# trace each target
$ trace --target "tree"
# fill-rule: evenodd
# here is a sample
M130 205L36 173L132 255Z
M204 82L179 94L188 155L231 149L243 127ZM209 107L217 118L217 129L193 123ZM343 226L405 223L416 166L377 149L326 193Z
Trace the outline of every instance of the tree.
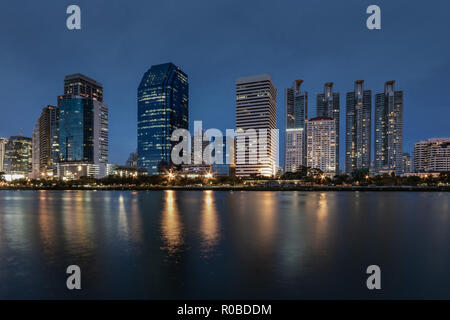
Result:
M308 172L308 168L304 166L300 166L296 172L285 172L281 177L281 179L286 180L300 180L306 177Z
M349 175L345 174L343 175L336 175L333 180L333 182L337 185L341 185L345 183L346 184L350 184L354 181L353 180Z
M5 172L0 172L0 181L5 181L5 177L3 176L5 176Z
M446 184L450 183L450 172L441 172L439 176L439 182L444 183L448 183Z

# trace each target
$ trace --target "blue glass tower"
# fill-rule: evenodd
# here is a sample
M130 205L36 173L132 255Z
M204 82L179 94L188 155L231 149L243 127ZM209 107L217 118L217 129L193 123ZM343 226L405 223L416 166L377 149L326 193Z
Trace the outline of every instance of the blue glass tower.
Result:
M93 105L92 100L85 98L76 98L65 99L61 101L60 106L59 131L60 161L77 161L94 162L94 155L93 150L94 146L93 131Z
M108 160L108 106L103 103L103 88L101 84L96 81L81 74L73 74L65 77L64 84L64 95L60 96L58 101L59 109L58 129L59 143L59 162L82 162L94 164L106 164Z
M171 63L167 63L153 66L144 74L138 89L138 167L147 169L149 174L156 174L167 168L171 165L171 151L174 144L171 141L171 136L174 130L183 128L188 130L188 98L189 94L188 79L187 75L178 67Z

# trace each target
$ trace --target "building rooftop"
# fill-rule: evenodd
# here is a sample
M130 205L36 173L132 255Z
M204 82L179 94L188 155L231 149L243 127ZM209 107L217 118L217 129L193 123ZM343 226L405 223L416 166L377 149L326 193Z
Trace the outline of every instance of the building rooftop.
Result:
M84 75L80 73L76 73L74 74L66 75L64 80L67 81L81 79L91 83L100 87L102 87L102 84L91 78Z
M267 81L267 80L272 81L271 76L268 74L259 74L261 75L256 75L243 77L239 78L236 80L236 84L250 83L254 82Z

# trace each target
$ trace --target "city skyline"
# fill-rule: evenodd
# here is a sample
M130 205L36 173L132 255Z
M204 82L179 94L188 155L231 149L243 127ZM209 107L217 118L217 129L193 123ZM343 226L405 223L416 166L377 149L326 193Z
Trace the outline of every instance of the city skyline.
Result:
M0 13L5 25L15 26L14 37L4 29L0 31L4 44L1 69L8 76L0 80L3 94L2 103L5 107L0 122L0 137L18 135L21 130L25 136L31 136L35 121L44 106L54 103L54 92L61 92L61 77L78 71L103 83L110 110L111 163L124 163L129 153L136 149L136 88L144 71L152 65L172 61L181 66L190 78L190 122L203 118L205 127L230 128L234 127L234 116L230 111L234 106L234 82L238 77L248 74L269 73L280 92L276 104L282 107L284 98L280 91L291 84L293 79L304 78L303 88L310 93L313 103L316 94L323 91L324 81L334 81L334 90L341 93L341 109L345 109L343 94L351 89L354 79L365 79L367 88L382 93L384 81L395 79L399 88L405 91L404 138L404 150L411 153L415 141L447 135L446 122L447 106L441 95L450 85L448 78L450 46L446 42L435 42L429 35L443 35L449 30L443 14L450 9L449 3L439 3L432 7L423 8L421 14L435 17L423 25L411 25L408 17L418 16L410 1L383 2L383 30L371 32L365 28L365 10L368 4L355 1L340 3L325 0L319 7L312 2L262 3L256 8L248 5L233 6L233 1L225 6L213 2L179 3L176 12L169 17L158 17L157 12L170 9L173 5L164 3L152 4L146 3L113 5L85 2L80 3L83 12L83 29L74 33L66 29L64 23L65 4L31 3L23 9L19 3L11 4ZM284 129L284 111L278 107L277 120L281 133ZM29 23L23 24L13 18L18 10ZM164 24L164 31L145 37L146 31L155 27L160 31ZM296 30L303 30L301 42L292 41L296 35ZM392 52L387 60L382 49L386 43ZM340 137L344 134L344 119L341 111ZM340 160L342 169L344 147L341 139ZM280 151L284 145L284 135L280 135ZM23 110L29 117L24 118L16 110ZM311 103L311 116L315 116L315 105ZM131 20L126 18L125 13L137 17ZM207 113L214 106L214 114ZM148 13L153 19L144 19ZM228 16L237 17L232 22ZM122 21L112 25L110 21ZM287 4L292 10L285 10ZM205 22L210 28L203 28Z
M340 120L341 124L343 120L347 116L348 98L344 98L346 92L342 95L337 91L333 89L334 83L323 81L324 85L322 91L311 93L311 98L308 98L309 91L301 90L300 94L302 98L306 100L306 105L304 117L304 124L309 119L316 117L337 115L341 118ZM377 102L377 96L385 95L385 93L377 93L383 91L387 91L386 87L388 83L396 84L396 80L383 81L384 90L379 90L370 88L366 88L366 80L356 80L354 82L355 88L360 81L364 87L364 91L370 91L370 128L367 129L370 131L370 161L375 163L376 157L376 139L374 130L376 125L375 106ZM293 95L294 91L293 88L297 86L299 90L300 86L305 86L302 83L306 80L295 80L293 85L289 88L286 88L282 96L283 102L282 107L278 106L276 107L277 115L281 110L283 113L283 119L277 119L277 127L281 132L295 125L293 124L287 124L286 119L289 118L289 112L287 108L287 100L289 95ZM342 153L341 156L342 162L338 157L337 161L337 165L341 162L339 169L344 173L346 170L346 143L345 139L346 133L346 127L344 123L339 126L337 126L340 130L338 134L338 147L340 144L340 148L337 154ZM283 142L279 142L280 154L279 158L280 166L284 168L286 165L285 161L286 157L284 149L286 146L286 138L284 133L278 138ZM321 101L328 92L333 97L332 99L334 103L338 103L337 111L328 110ZM424 138L414 141L408 141L408 145L413 146L409 149L403 147L403 151L412 154L414 150L414 145L417 141L432 138L438 138L438 136L428 136L424 134ZM120 161L115 163L122 165L127 161L128 155L133 151L127 152L129 153L119 155ZM0 137L5 138L18 135L29 136L24 134L23 133L24 128L21 128L19 132L8 135L0 136ZM192 131L193 125L192 121L205 121L201 118L199 119L189 119L188 124L188 129ZM160 64L154 65L155 66L173 65L172 61ZM403 107L403 95L403 89L394 93L401 92L402 109ZM57 96L58 104L63 96ZM34 135L33 131L37 129L35 125L30 137ZM73 75L80 75L87 77L80 73L76 73ZM313 97L313 103L307 101ZM49 103L44 109L52 106ZM340 108L340 105L344 105L346 108ZM275 88L278 88L275 82L274 84ZM136 143L136 149L138 149L138 143ZM118 155L113 156L112 158L117 158ZM354 92L357 90L355 89L349 92ZM212 110L211 113L213 113L217 110ZM277 96L277 101L281 97ZM111 158L111 153L107 155ZM117 125L120 126L124 124L122 123ZM38 120L42 114L37 117ZM279 125L284 122L284 125ZM314 116L309 115L314 114Z
M336 174L340 169L347 174L354 170L363 169L371 169L378 173L389 172L404 173L402 167L405 154L415 155L412 152L403 152L403 91L394 90L395 80L384 81L384 92L373 94L373 90L366 90L363 79L354 82L354 90L346 93L346 109L342 110L347 120L346 130L345 141L346 163L344 168L336 167ZM50 123L61 122L61 120L56 121L55 109L64 106L65 101L70 101L71 97L92 100L95 117L99 119L99 125L93 126L93 131L100 131L106 130L106 136L101 138L97 132L92 147L96 145L95 157L99 158L96 162L108 163L108 152L109 144L108 133L109 129L108 116L108 106L103 104L103 86L98 82L80 73L64 76L64 95L57 96L59 107L48 105L42 109L42 113L38 118L32 134L33 146L32 169L31 173L34 178L47 174L47 170L53 170L56 175L56 169L53 163L66 161L60 151L63 142L58 141L61 130L55 128ZM285 150L278 150L278 159L273 160L285 171L296 171L295 166L299 167L299 161L305 165L307 161L306 131L307 123L314 118L308 116L308 92L300 89L304 80L295 80L290 88L284 89L286 130L285 134L286 142L292 141L289 137L293 131L301 129L302 159L293 159L293 148L285 144ZM178 127L192 131L193 127L188 127L188 94L187 75L172 63L167 63L152 66L144 75L138 90L138 105L143 101L147 101L150 96L158 102L160 98L155 99L152 87L158 89L163 81L168 89L163 88L161 97L171 96L170 91L173 85L173 80L179 78L178 76L168 76L174 72L180 74L180 80L179 85L186 84L186 96L175 100L185 106L182 113L173 111L176 118L184 122L169 128L168 134L161 135L162 139L170 139L171 132ZM333 82L326 82L323 93L317 93L316 109L318 116L314 117L330 117L336 119L337 128L341 111L340 106L340 93L333 91ZM273 83L269 74L243 77L237 79L236 103L240 104L239 84L249 78L251 85L254 81L269 80L275 97L269 99L276 112L278 108L276 104L276 87ZM362 150L369 150L367 155L359 156L352 160L357 167L350 171L347 167L350 160L347 150L351 151L348 146L350 142ZM170 156L170 148L164 152L163 158L158 155L158 159L165 159ZM290 162L297 163L289 170L285 164ZM361 110L359 118L355 108L361 103ZM142 165L138 162L138 167L148 169L151 174L157 173ZM339 135L337 131L336 144L340 144ZM354 122L353 128L350 132L347 127ZM74 161L91 161L88 159L81 158ZM329 101L327 106L324 102L326 95ZM141 119L138 111L138 129ZM152 114L151 118L157 119L158 115ZM276 122L276 115L269 122ZM46 129L40 130L45 122ZM393 121L394 126L386 126ZM171 84L165 82L170 78ZM120 166L124 163L113 163ZM349 131L353 137L349 139ZM386 157L385 163L380 161ZM246 129L241 126L236 125L236 129L240 127ZM55 160L55 155L61 157ZM336 166L339 161L336 156ZM398 134L391 133L399 130ZM371 136L375 137L374 144ZM106 123L105 129L101 126ZM338 148L335 155L339 154ZM41 148L45 145L45 151ZM356 133L361 130L362 134ZM428 139L439 137L428 137ZM156 78L158 83L154 83ZM369 122L369 126L364 125ZM54 134L57 129L58 134ZM148 118L145 122L149 122ZM19 136L23 136L20 132Z

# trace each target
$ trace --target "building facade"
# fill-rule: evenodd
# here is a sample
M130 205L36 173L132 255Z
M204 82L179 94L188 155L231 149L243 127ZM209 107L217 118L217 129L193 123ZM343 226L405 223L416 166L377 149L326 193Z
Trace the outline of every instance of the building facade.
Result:
M300 167L305 166L306 159L305 152L305 127L308 110L308 93L301 91L301 85L304 80L296 80L291 88L286 88L285 93L286 130L285 135L285 163L284 172L296 172Z
M189 95L188 76L178 67L171 63L152 66L144 75L138 88L138 167L147 169L149 174L156 174L171 166L171 151L174 144L171 140L172 133L177 129L188 129L188 113Z
M10 181L13 180L23 178L27 178L30 174L32 170L32 138L20 136L13 136L9 138L9 139L5 149L4 166L4 171L6 174L6 179Z
M241 78L236 81L236 176L272 176L276 175L278 156L278 136L276 130L276 89L269 74Z
M44 178L53 177L56 173L57 168L56 167L59 157L58 125L58 107L49 105L44 107L36 125L37 133L33 135L33 176ZM34 145L36 140L38 145Z
M216 139L210 136L210 140L212 144L213 142L215 148L212 150L208 148L207 152L211 154L212 160L216 161L211 161L212 165L211 171L214 176L235 176L235 141L234 137L224 136L220 140L215 143Z
M404 174L408 173L412 173L414 172L413 165L413 160L410 154L408 153L403 153L402 160L402 173Z
M414 166L415 172L441 172L450 171L450 138L434 138L415 143L414 148Z
M336 151L337 136L336 133L336 121L334 118L326 117L317 117L307 121L306 137L307 155L307 167L315 169L320 169L326 175L332 177L337 174L336 167L337 158Z
M399 175L403 173L402 165L403 149L403 91L395 91L395 81L386 81L384 92L376 95L375 118L375 171L392 171Z
M58 148L59 152L58 162L58 166L63 166L66 170L58 170L60 176L66 172L71 172L68 168L72 166L74 171L84 167L97 168L94 170L87 170L89 176L100 177L104 176L108 159L109 134L108 131L108 106L103 103L103 89L101 84L96 81L81 74L67 75L65 81L65 90L64 95L59 97L59 115L57 123L58 130ZM47 157L43 157L43 165L45 166L48 161ZM94 176L91 172L95 172Z
M305 137L305 128L287 128L285 138L285 165L284 172L297 172L301 167L306 166Z
M339 170L339 161L340 153L339 149L340 133L340 94L336 92L333 92L333 82L327 82L324 87L324 92L317 95L317 117L327 117L332 118L336 120L336 172L340 171Z
M372 94L371 90L364 90L364 80L359 80L355 82L354 91L346 93L346 162L345 171L349 174L356 170L370 170L371 152L371 121L372 99Z
M128 158L125 164L125 167L132 168L138 168L138 159L137 152L133 152L131 153L130 153Z
M39 121L38 121L35 126L33 131L32 140L32 167L31 178L34 179L39 179L40 177L40 164L39 160L40 152L40 144L39 129L40 129L39 125Z
M4 165L5 154L6 150L6 146L8 143L8 139L6 138L0 138L0 172L5 172Z

